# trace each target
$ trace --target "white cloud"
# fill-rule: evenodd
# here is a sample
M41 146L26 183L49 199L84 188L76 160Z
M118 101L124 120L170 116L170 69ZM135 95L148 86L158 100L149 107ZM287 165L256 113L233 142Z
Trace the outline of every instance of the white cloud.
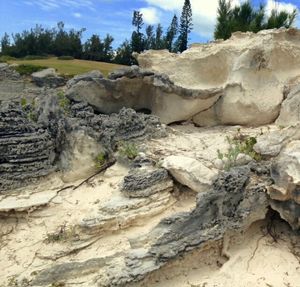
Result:
M194 27L193 31L198 34L205 37L212 37L216 20L218 4L218 0L191 0L192 9L193 13L193 21ZM167 11L171 11L175 12L179 17L185 0L145 0L149 4L155 6ZM239 5L241 1L239 0L232 0L232 5Z
M43 10L48 11L56 9L63 7L80 8L84 7L89 9L92 10L94 9L94 5L92 0L27 0L22 2L26 3L25 4L33 6L37 6Z
M73 13L73 16L76 18L81 18L82 17L81 13L75 12L77 13Z
M272 0L268 0L266 6L266 11L268 15L271 13L272 9L276 9L275 8L279 11L285 10L289 12L291 12L295 9L297 9L297 7L291 3L280 2Z
M159 11L154 7L146 7L148 8L143 8L139 9L140 11L143 15L143 19L146 24L151 24L149 25L158 24L160 22Z

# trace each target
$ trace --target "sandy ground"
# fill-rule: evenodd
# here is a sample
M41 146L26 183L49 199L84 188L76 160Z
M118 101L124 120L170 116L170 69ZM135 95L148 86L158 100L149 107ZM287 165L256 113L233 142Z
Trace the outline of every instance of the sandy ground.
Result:
M173 287L251 287L255 286L268 287L300 287L300 239L290 229L285 223L278 221L274 223L275 227L275 232L278 236L277 243L266 231L267 220L254 223L245 233L235 234L231 239L228 251L230 255L228 261L220 256L220 249L218 245L208 246L206 250L194 251L168 264L158 271L147 277L144 281L133 286Z
M138 219L134 217L118 229L112 226L112 230L95 229L89 234L75 228L86 218L98 215L99 207L120 200L120 185L124 177L128 172L128 168L117 164L74 191L72 186L56 194L60 189L69 185L62 182L59 174L35 186L34 185L18 191L13 195L0 196L0 210L2 205L13 205L17 203L25 206L33 197L40 202L46 200L44 205L20 212L2 210L0 216L0 286L8 287L7 281L17 275L28 277L33 271L49 267L54 264L76 261L83 261L93 258L113 255L130 249L132 240L148 234L162 219L179 212L192 210L195 205L196 193L187 191L171 195L167 205L163 205L154 212L146 208ZM276 233L280 235L276 243L270 235L266 235L266 220L255 224L244 233L235 234L229 237L228 248L229 259L220 255L223 242L218 242L208 245L204 250L195 250L169 263L161 269L151 274L141 282L130 286L184 287L233 286L300 287L300 257L293 255L294 249L300 254L300 246L299 237L295 237L286 224L276 222ZM143 147L148 155L158 160L174 154L196 158L211 166L217 157L217 148L224 152L227 147L226 137L235 134L240 127L202 129L189 125L173 126L168 138L150 141ZM60 241L47 242L50 236L63 228L67 228L66 237ZM268 131L272 128L256 129L243 129L244 133L255 135ZM93 286L82 283L84 279L73 280L74 286ZM117 220L124 221L123 216L116 211ZM72 185L80 184L81 180L70 184Z

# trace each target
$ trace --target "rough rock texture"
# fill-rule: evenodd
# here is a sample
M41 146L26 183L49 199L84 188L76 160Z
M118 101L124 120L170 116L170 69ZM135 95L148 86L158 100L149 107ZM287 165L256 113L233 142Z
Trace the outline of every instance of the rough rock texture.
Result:
M176 55L163 51L148 51L137 56L139 64L143 68L168 75L175 85L210 95L210 89L218 89L222 95L218 100L211 104L210 108L198 113L192 110L194 123L203 126L221 124L262 125L274 122L279 115L281 102L283 101L286 89L300 72L299 69L300 59L299 55L300 51L299 39L300 31L293 29L287 29L262 31L256 34L252 33L235 33L228 41L221 41L205 44L194 45L184 53ZM174 111L174 117L178 113Z
M299 103L300 99L300 86L298 85L292 89L288 94L286 99L283 101L278 119L276 120L276 124L285 126L292 125L300 122L300 107Z
M212 189L198 195L196 207L190 212L178 213L161 221L153 230L148 233L130 240L130 247L124 252L115 251L114 255L108 254L98 257L93 257L84 261L76 261L53 264L47 268L40 269L35 274L31 284L41 286L61 281L67 282L87 276L91 276L87 284L94 286L125 286L125 284L140 280L151 272L160 268L170 260L185 252L219 240L228 232L235 230L246 229L252 222L264 218L267 211L268 202L264 186L270 184L269 179L268 168L257 166L247 166L241 168L237 168L227 173L222 174L214 183ZM99 230L124 228L132 216L140 216L143 212L135 214L131 210L138 211L137 206L140 201L150 200L149 206L159 204L165 193L158 193L146 198L127 199L123 198L118 201L114 198L99 210L98 221L92 220L86 221L86 228ZM128 217L124 215L126 205ZM93 278L92 274L97 274Z
M166 135L166 131L156 116L140 114L130 109L123 109L117 114L107 115L95 114L91 107L83 103L71 104L63 109L60 105L58 97L49 95L45 99L41 99L37 107L27 103L22 109L20 104L11 105L6 103L1 105L1 115L0 119L1 129L0 144L1 158L0 163L2 172L0 178L1 189L9 189L16 185L22 185L27 178L38 178L49 173L56 165L60 170L65 172L64 179L68 181L87 177L95 172L95 165L94 160L99 153L114 152L117 142L149 137L160 137Z
M68 82L67 98L76 101L86 101L98 111L107 114L119 112L124 107L132 108L136 110L148 110L153 114L160 117L160 120L164 123L170 123L189 119L195 114L208 108L217 101L221 94L219 89L212 88L208 91L199 91L177 86L166 76L153 73L135 66L120 70L111 74L107 80L103 76L95 71L76 77Z
M300 192L299 194L300 186L300 140L295 140L288 144L282 151L272 166L271 173L272 177L274 180L274 185L269 187L268 192L271 198L271 204L272 208L276 210L280 213L281 217L285 219L295 229L300 229Z
M32 80L37 86L42 87L46 86L48 87L55 88L61 86L63 86L65 83L65 79L62 77L58 76L54 68L49 68L38 72L36 72L31 75L32 79Z
M165 169L167 169L176 180L182 184L187 186L193 190L197 192L202 192L207 190L212 184L213 180L217 175L217 171L213 169L207 167L202 163L198 160L182 156L169 156L163 160L162 165Z
M27 114L17 105L10 104L1 106L0 113L0 190L8 189L16 186L23 185L28 180L49 174L53 169L52 165L55 157L54 147L54 143L48 131L42 128L34 122L29 119Z
M169 178L168 173L165 169L147 169L147 170L139 169L133 169L130 174L125 177L122 187L122 191L127 197L132 198L146 197L161 191L171 191L173 188L173 181Z
M71 109L73 120L71 119L70 125L75 129L84 129L89 134L100 142L105 148L110 150L115 148L116 143L120 141L126 141L140 138L144 138L148 136L153 137L161 137L166 136L166 132L165 127L161 125L159 118L151 115L142 114L130 109L123 108L116 114L107 115L101 114L95 114L92 108L85 103L76 103L70 107Z

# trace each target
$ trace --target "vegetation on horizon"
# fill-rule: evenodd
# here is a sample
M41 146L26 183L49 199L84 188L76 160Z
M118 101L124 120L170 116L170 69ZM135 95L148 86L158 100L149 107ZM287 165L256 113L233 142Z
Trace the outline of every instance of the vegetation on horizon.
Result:
M71 57L79 59L127 65L137 64L135 60L132 56L132 52L140 52L150 49L167 49L171 52L181 52L187 48L188 38L192 28L192 10L190 0L185 0L179 25L177 16L175 14L172 21L165 34L162 26L159 23L156 28L152 24L145 27L145 35L142 30L144 25L142 12L136 11L133 12L132 25L136 28L133 32L130 40L125 40L115 51L112 46L114 39L109 33L103 39L98 35L94 34L82 44L82 36L86 29L77 30L73 29L66 32L64 22L58 22L57 27L49 29L38 25L28 31L27 29L20 33L13 34L11 38L6 32L1 40L1 55L9 56L19 58L27 58L27 60L40 60L46 58L50 55L57 57L62 60Z
M68 60L72 61L72 58L95 61L128 65L136 64L136 60L132 56L133 51L139 53L145 50L154 49L154 50L167 49L171 52L175 53L182 52L188 48L188 42L189 36L193 28L192 17L192 9L190 0L185 0L179 21L175 13L170 24L165 32L161 24L156 26L148 25L144 27L143 14L139 11L133 11L132 25L135 27L129 40L127 38L115 51L112 46L114 38L109 34L102 38L94 34L82 44L82 36L86 29L77 30L73 29L66 31L63 22L59 22L55 28L48 29L38 25L34 28L18 33L12 35L12 41L9 35L5 33L1 40L1 52L0 57L8 57L25 58L27 60L42 60L47 58L51 55L57 57L61 60ZM295 20L297 13L296 9L290 13L286 11L279 11L274 8L268 16L263 5L258 8L252 5L250 0L241 3L241 5L232 7L231 0L219 0L219 5L217 13L217 20L214 33L215 39L228 39L233 32L240 31L244 32L248 31L257 32L264 29L270 29L284 27L288 28L292 26Z
M280 12L275 9L272 10L269 16L266 13L265 6L261 4L258 9L253 6L250 1L243 2L240 6L233 7L230 0L219 0L219 5L217 13L217 21L214 34L215 39L223 39L225 40L231 37L232 33L238 31L245 32L250 31L256 33L262 30L267 29L282 28L280 27L290 28L293 24L296 18L297 14L296 8L293 12L289 13L286 11L280 11Z
M52 56L51 58L46 58L35 60L26 60L22 59L10 58L6 60L9 64L13 64L37 66L50 67L55 69L59 74L67 76L73 76L91 71L92 70L98 70L102 72L105 77L111 72L124 66L112 63L98 62L94 61L73 59L75 60L61 60Z

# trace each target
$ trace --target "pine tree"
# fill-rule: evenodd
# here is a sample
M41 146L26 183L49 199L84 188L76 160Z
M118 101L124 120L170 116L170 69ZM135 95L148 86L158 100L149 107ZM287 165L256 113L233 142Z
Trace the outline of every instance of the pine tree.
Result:
M159 50L164 48L163 30L162 26L160 25L162 24L158 24L156 29L155 44L155 50Z
M154 30L154 26L152 25L148 25L146 28L146 34L145 49L147 50L156 48L155 47L155 43Z
M257 10L251 5L250 1L243 2L240 6L236 6L232 8L230 0L219 0L218 14L217 18L217 22L214 33L215 39L226 39L230 38L232 33L238 31L246 32L247 31L251 31L256 33L261 30L265 29L282 28L280 27L290 28L293 24L297 15L297 11L295 10L290 13L286 11L282 11L278 12L276 9L272 10L271 15L267 18L265 15L265 8L262 4Z
M179 35L177 43L179 52L182 52L186 50L188 45L188 37L191 31L193 26L192 21L192 10L190 2L190 0L185 0L181 15L180 22Z
M131 65L135 63L135 61L132 57L132 48L130 42L127 40L125 40L117 50L116 56L114 60L116 62L114 63L125 65Z
M215 29L214 35L215 39L226 39L230 38L231 34L231 16L232 14L231 5L230 1L224 0L219 0L219 6L217 12L217 23Z
M178 33L178 19L176 15L174 15L171 23L167 31L165 42L166 42L166 48L171 52L176 52L176 48L174 48L174 40Z
M144 25L143 20L143 14L138 11L134 11L133 14L132 25L137 28L135 29L137 30L132 33L131 42L132 50L139 53L143 51L144 49L144 36L141 32L142 26Z
M7 55L9 54L10 46L10 38L8 34L6 33L5 33L1 40L1 52L3 55Z

